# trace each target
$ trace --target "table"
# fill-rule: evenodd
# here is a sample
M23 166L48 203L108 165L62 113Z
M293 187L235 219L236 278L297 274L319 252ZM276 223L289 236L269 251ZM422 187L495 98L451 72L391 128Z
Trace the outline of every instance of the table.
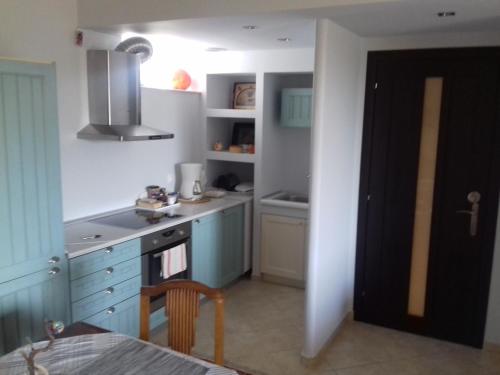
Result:
M131 375L136 374L147 375L151 374L186 375L238 375L235 371L215 365L181 353L127 336L110 332L108 333L88 334L57 339L51 349L47 352L39 353L36 358L36 363L45 367L51 375L64 375L68 374L89 375L106 375L110 374ZM0 375L23 375L27 373L25 362L19 352L27 347L23 347L0 358Z

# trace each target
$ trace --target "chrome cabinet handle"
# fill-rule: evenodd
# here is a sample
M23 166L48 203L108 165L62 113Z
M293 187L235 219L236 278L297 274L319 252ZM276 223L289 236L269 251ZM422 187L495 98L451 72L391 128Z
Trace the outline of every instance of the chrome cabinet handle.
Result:
M199 224L201 222L199 221L201 220L197 219L196 218L195 223Z
M108 274L112 274L114 270L113 267L109 267L107 268L106 269L106 273Z
M58 274L60 272L60 268L56 267L51 268L48 272L48 274L53 276L54 275Z
M112 287L110 287L104 290L105 295L106 294L112 294L114 292L114 288Z
M111 307L106 310L106 314L113 314L115 312L115 308L113 307Z
M55 264L59 262L60 260L61 259L57 256L54 256L50 258L48 262L50 264Z
M468 194L467 199L471 204L471 210L457 210L456 213L459 214L466 214L470 215L469 235L474 238L477 234L478 219L479 211L479 203L481 196L479 192L473 191Z
M113 251L113 247L107 247L105 251L106 254L111 254Z

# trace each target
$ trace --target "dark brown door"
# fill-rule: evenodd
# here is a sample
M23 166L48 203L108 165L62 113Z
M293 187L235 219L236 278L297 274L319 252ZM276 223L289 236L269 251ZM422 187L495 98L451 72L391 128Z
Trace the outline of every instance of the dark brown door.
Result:
M483 340L498 203L500 134L499 112L500 49L462 49L371 53L368 64L357 246L355 301L355 319L399 329L407 330L480 347Z

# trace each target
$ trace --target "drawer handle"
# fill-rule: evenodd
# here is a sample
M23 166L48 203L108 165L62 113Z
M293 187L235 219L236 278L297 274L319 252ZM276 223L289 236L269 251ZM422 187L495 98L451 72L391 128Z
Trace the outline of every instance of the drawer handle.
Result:
M106 294L112 294L114 292L114 288L112 287L110 287L104 290L105 295Z
M114 313L115 312L115 308L113 307L111 307L106 310L106 314L110 314L109 315Z
M107 249L106 247L105 253L107 254L111 254L113 251L113 247L108 247Z
M54 256L50 258L48 262L50 264L55 264L59 262L60 260L61 259L57 256Z
M201 220L197 219L196 218L195 223L199 224L201 222L199 221Z
M106 273L108 274L112 274L114 270L113 267L109 267L107 268L106 269Z
M58 274L60 272L60 268L56 267L51 268L48 272L48 274L53 276L54 275Z

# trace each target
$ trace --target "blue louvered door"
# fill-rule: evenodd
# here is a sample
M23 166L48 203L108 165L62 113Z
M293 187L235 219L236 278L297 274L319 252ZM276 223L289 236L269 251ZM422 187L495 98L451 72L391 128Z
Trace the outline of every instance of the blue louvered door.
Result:
M62 216L56 84L54 64L39 64L0 60L0 348L0 352L10 350L22 342L23 337L28 336L37 339L43 336L43 318L67 320L68 305L67 301L68 291L67 265L64 253L63 223Z

